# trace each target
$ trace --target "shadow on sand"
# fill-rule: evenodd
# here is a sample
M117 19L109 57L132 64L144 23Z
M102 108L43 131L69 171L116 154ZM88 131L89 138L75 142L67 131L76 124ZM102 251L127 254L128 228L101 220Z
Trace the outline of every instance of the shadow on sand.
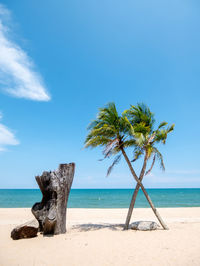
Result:
M75 225L71 228L74 229L81 231L93 231L103 229L109 229L113 231L116 231L123 230L123 226L125 225L121 224L111 224L107 223L95 224L90 223L86 224L81 224Z

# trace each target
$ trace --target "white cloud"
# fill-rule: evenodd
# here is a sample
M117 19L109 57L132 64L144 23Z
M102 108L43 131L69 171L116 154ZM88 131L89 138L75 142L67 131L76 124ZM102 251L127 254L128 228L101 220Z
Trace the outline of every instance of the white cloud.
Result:
M34 69L34 65L32 61L24 51L13 41L8 37L9 33L9 28L5 24L9 19L10 15L9 11L4 6L0 4L0 82L2 85L4 90L10 94L16 97L23 98L40 101L46 101L51 100L44 85L41 77Z
M0 151L4 151L6 150L6 146L9 145L15 145L19 144L19 142L15 137L15 136L10 129L9 129L4 125L0 123ZM2 118L2 113L0 113L0 118Z

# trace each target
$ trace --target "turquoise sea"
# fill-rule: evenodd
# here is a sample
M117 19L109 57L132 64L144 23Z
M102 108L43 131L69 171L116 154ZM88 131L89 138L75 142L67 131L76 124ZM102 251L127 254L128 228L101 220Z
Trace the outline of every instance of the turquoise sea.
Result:
M132 189L72 189L70 195L68 203L68 208L128 208L131 198L133 191ZM200 207L200 188L196 188L192 189L147 189L150 196L156 207ZM31 207L36 202L40 201L42 197L41 193L39 189L0 189L0 208L16 208ZM136 203L136 207L144 208L149 207L149 205L144 196L142 191L139 191Z

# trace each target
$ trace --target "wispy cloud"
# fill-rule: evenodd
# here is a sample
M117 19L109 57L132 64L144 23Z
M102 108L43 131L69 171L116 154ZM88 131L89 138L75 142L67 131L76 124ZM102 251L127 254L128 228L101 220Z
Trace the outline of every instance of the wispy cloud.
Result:
M11 130L1 123L0 124L0 151L4 151L6 150L6 146L11 145L18 145L19 143L19 142L16 138L14 134ZM2 118L2 114L0 111L0 119Z
M39 73L34 70L34 65L32 61L25 51L22 50L10 37L10 32L7 21L9 21L10 14L9 10L5 8L1 3L0 6L0 82L2 85L1 87L11 95L16 97L23 98L40 101L46 101L51 100L44 85L41 77Z

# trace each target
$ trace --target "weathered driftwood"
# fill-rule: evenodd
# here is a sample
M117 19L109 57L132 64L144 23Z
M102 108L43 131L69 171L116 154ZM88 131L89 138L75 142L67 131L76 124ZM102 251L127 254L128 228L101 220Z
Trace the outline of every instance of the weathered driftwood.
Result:
M156 222L150 221L136 221L138 222L133 222L130 226L131 229L136 230L147 231L152 230L156 230L159 226Z
M35 217L39 223L39 227L40 231L44 234L61 234L66 232L66 210L68 198L73 180L75 168L74 162L69 164L60 164L58 170L51 172L45 172L40 176L36 176L36 180L43 195L42 201L39 203L35 203L32 208L32 212Z
M16 240L24 238L31 238L36 237L39 229L39 224L37 220L35 219L33 220L32 220L16 227L12 230L11 234L11 238L14 240Z

